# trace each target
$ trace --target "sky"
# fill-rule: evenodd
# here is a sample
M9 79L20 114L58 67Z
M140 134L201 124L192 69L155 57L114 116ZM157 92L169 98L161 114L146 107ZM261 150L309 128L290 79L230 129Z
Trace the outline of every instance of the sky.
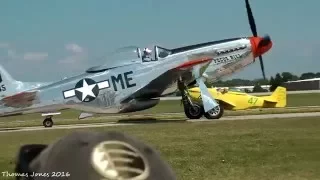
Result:
M14 0L2 0L0 4L0 63L15 79L23 81L56 81L62 78L82 73L89 67L106 63L106 59L97 58L124 46L135 45L143 48L158 45L168 48L173 48L186 45L234 37L251 36L252 34L248 22L244 0L159 0L57 0L53 1L33 0L24 1ZM310 0L306 3L296 0L287 1L271 0L266 1L250 0L251 6L255 19L259 36L269 34L273 42L273 48L263 56L267 78L278 72L289 71L299 75L304 72L320 72L319 52L320 48L320 26L318 22L320 1ZM258 61L230 78L237 78L254 79L263 77Z

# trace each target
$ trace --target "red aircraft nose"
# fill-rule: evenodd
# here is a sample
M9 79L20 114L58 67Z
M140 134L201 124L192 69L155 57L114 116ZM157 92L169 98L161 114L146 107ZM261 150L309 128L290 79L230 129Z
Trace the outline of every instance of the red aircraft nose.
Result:
M255 58L261 55L262 55L271 49L272 46L272 42L268 36L266 37L250 37L250 39L252 50L254 57Z

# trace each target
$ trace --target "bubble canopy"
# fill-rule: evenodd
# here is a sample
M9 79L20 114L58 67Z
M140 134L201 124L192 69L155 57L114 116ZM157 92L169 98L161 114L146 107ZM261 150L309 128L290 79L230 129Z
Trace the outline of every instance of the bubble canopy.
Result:
M127 46L115 50L104 57L104 60L106 63L102 65L89 68L86 72L89 73L93 73L100 72L117 67L122 66L124 66L132 64L145 62L141 50L138 46ZM151 61L157 61L163 59L172 54L171 50L157 46L154 46L152 53Z
M129 64L141 62L141 51L139 47L137 46L127 46L118 49L108 54L104 57L103 58L106 63L102 65L89 68L87 71L88 72L96 72L103 71L114 68L115 67L127 65Z
M109 54L108 57L111 60L117 60L121 61L136 60L140 58L141 56L140 48L136 46L126 46L128 47L124 47L117 49Z

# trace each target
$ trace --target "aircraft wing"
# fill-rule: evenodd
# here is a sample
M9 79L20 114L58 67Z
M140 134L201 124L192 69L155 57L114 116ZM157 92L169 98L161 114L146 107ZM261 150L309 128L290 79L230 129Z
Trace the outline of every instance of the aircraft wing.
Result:
M236 106L235 103L233 103L232 99L225 97L223 94L219 93L215 96L214 97L215 99L219 101L229 105L230 106L234 107ZM187 90L191 93L196 93L196 94L200 93L200 88L198 87L194 88ZM202 96L201 95L197 98L202 99ZM209 87L208 89L210 89Z
M34 100L36 100L37 91L34 91L30 92L23 92L10 96L8 96L0 100L1 105L5 105L4 106L17 108L28 107L32 105Z
M224 103L229 105L230 106L235 107L236 106L232 101L231 99L222 97L220 97L216 99L219 99L220 103L222 101Z

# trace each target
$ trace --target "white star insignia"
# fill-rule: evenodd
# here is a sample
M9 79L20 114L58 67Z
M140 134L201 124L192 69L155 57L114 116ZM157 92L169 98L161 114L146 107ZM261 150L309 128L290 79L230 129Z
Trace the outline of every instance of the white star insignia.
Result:
M84 79L80 81L84 82L81 84L83 84L81 88L73 89L71 89L63 91L63 95L65 99L70 98L75 96L75 91L81 92L82 94L81 100L83 101L89 96L96 98L96 97L92 90L97 86L99 90L103 89L108 88L110 87L109 80L100 81L100 82L90 85L88 85L87 81Z
M88 85L86 81L87 80L83 80L83 86L80 88L76 89L76 91L78 91L82 92L82 101L84 101L84 100L87 96L96 97L93 92L92 90L96 85L97 84Z

